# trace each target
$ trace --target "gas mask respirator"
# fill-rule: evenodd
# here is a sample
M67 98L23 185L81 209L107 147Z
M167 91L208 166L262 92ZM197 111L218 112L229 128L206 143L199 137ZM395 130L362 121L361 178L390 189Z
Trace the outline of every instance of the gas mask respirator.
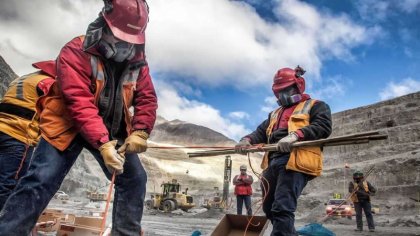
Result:
M279 106L286 107L288 107L299 102L302 98L302 95L298 93L298 89L294 85L288 87L283 90L280 91L279 94L277 102Z
M102 37L99 42L97 48L99 52L103 56L108 59L112 60L116 62L122 62L125 60L129 60L133 58L135 54L135 45L115 38L112 34L107 28L103 33Z

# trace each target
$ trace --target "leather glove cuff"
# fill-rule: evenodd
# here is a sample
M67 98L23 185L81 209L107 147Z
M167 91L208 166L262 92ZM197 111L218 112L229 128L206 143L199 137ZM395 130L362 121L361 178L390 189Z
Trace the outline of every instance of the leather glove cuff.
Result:
M97 149L101 152L106 149L112 148L116 148L115 147L117 143L117 140L111 140L113 141L109 141L101 145L101 146Z
M137 131L133 131L131 135L139 137L145 140L147 140L149 138L149 134L143 130L135 130Z

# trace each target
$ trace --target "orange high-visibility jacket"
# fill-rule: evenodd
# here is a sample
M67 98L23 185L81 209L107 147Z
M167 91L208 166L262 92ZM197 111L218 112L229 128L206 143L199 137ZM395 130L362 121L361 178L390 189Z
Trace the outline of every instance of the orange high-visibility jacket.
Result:
M54 61L47 61L34 64L34 67L41 69L40 71L22 76L12 81L9 85L9 87L0 103L0 131L30 146L35 146L38 142L40 138L38 115L36 112L36 103L41 95L47 92L54 80L53 70L51 69L55 67Z

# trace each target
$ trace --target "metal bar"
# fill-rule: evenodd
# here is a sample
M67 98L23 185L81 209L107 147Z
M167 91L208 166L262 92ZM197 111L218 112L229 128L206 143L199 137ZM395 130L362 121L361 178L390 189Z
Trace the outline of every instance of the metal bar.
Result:
M387 139L388 135L379 135L378 132L368 132L361 134L357 134L333 138L316 140L310 141L303 141L292 144L292 147L317 146L327 146L350 145L368 143L372 140L382 140ZM199 157L212 156L223 155L236 154L234 148L229 148L225 149L211 150L189 153L187 153L189 157ZM277 151L277 144L269 144L262 146L253 146L245 151L252 153L256 152Z

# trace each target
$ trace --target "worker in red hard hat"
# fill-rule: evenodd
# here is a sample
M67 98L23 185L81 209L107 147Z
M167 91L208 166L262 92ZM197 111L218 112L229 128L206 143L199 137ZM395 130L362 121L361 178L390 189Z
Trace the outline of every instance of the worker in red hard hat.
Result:
M102 168L109 179L116 174L112 224L112 235L138 235L141 231L141 223L146 186L146 173L137 154L146 151L148 137L153 128L156 117L157 100L144 51L145 31L148 20L148 6L144 0L106 0L105 5L98 18L90 24L85 35L74 38L63 47L56 61L56 81L47 94L38 101L39 105L44 108L40 112L40 129L42 137L35 152L27 175L23 177L6 203L0 215L0 235L28 235L41 213L60 186L64 178L84 148L91 152Z
M246 153L248 148L253 145L262 143L277 144L277 150L265 154L261 167L264 171L263 175L262 188L265 199L263 203L263 209L267 217L271 220L273 227L272 236L283 236L297 235L294 226L294 215L297 205L297 200L309 180L322 174L322 152L320 147L311 147L293 148L292 144L298 141L314 140L326 138L330 135L332 125L330 108L326 103L319 100L311 99L309 95L304 93L305 89L304 70L299 66L294 69L288 68L283 68L277 71L273 80L272 90L277 99L279 107L270 113L267 119L261 123L254 132L242 138L235 148L238 153Z

